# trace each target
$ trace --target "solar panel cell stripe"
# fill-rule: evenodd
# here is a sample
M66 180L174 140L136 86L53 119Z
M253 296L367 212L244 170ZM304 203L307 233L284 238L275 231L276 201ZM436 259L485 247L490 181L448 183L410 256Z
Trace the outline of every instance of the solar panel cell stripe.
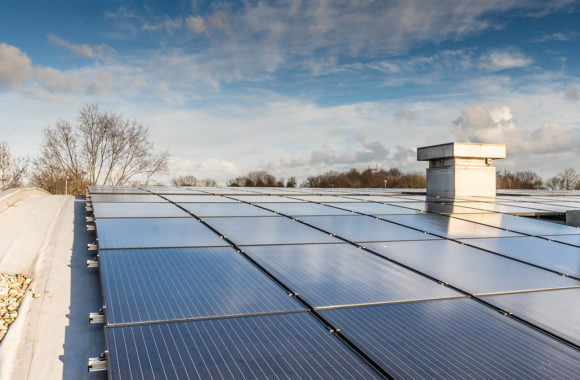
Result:
M119 343L111 346L110 359L111 375L112 379L120 379L130 374L133 378L149 377L167 379L196 378L294 378L378 378L377 374L366 363L326 330L308 313L250 317L118 327L106 329L109 340ZM138 360L145 355L149 360Z
M507 378L544 378L548 377L575 378L580 361L580 353L572 348L486 308L469 299L450 300L330 310L320 312L345 334L395 376L402 378Z

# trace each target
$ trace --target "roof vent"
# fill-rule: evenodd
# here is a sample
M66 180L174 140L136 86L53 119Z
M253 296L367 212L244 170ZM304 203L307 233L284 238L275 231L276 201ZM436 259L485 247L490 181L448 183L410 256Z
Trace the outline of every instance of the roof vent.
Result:
M418 161L429 161L429 167L427 171L427 197L444 197L451 198L465 196L496 196L496 169L493 165L493 159L502 159L506 157L506 145L494 144L466 143L453 142L449 143L417 148L417 157Z

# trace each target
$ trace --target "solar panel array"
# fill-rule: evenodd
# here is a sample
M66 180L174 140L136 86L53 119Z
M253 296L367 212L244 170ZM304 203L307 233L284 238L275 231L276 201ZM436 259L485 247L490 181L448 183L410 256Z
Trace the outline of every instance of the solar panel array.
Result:
M577 378L580 370L580 229L516 215L551 215L580 206L578 194L542 195L501 194L496 199L476 197L428 202L421 193L361 189L149 188L90 187L89 192L93 207L98 241L101 282L106 318L105 335L110 379L141 378L386 378Z

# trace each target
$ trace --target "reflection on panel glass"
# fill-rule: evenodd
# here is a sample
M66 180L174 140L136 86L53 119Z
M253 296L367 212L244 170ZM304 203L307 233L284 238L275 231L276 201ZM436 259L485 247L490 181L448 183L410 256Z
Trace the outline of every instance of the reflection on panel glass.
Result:
M580 346L580 288L572 289L546 291L490 296L482 298L487 302L543 328Z
M299 203L280 203L262 204L262 206L273 211L290 216L313 215L352 215L351 211L342 210L337 208L319 204L306 202L301 202Z
M556 223L552 223L535 219L510 215L493 213L495 214L467 214L457 215L458 218L496 227L532 235L547 235L570 234L580 234L580 229L578 228Z
M107 203L103 202L93 203L94 214L95 218L116 218L139 217L190 217L190 215L173 204L168 202L162 203L141 203L133 202L127 203L115 202Z
M96 224L99 249L139 248L172 247L215 246L223 246L228 244L200 222L192 218L125 218L121 219L97 219Z
M236 244L241 245L280 244L334 243L340 242L339 240L331 236L285 217L239 217L237 218L207 218L206 222Z
M432 235L427 234L368 216L357 215L355 216L329 216L299 217L300 220L351 241L385 241L408 240L419 240L432 239L437 238Z
M385 302L405 301L434 298L461 297L462 295L433 281L363 250L358 249L350 244L327 244L325 245L253 246L244 247L244 251L312 305L316 307Z
M156 195L150 194L128 194L120 193L118 194L91 194L91 200L93 204L99 202L148 202L161 202L159 203L167 202L166 200Z
M386 214L413 214L417 211L409 208L383 204L377 203L328 203L328 205L334 206L353 211L365 214L375 215Z
M566 278L550 272L478 249L447 240L434 241L367 243L365 247L422 272L471 294L528 290L572 286L580 286L580 281Z
M232 216L275 216L275 214L261 208L251 205L239 202L235 203L181 203L180 205L198 217L209 217Z
M466 243L494 252L511 257L562 273L574 276L580 279L580 251L578 248L534 237L520 237L522 238L480 239L461 239ZM575 235L565 235L557 238L575 237Z
M487 226L482 225L475 223L445 216L432 214L418 214L414 215L387 215L381 218L432 233L440 235L449 238L470 238L497 237L520 236L518 234Z

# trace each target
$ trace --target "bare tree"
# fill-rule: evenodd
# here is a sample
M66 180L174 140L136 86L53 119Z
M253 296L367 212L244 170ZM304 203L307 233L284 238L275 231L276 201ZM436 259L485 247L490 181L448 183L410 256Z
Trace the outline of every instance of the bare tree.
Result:
M196 177L192 175L182 175L180 176L172 179L172 184L175 186L196 186L198 181Z
M166 151L154 154L154 143L149 140L149 132L147 128L135 121L129 120L109 111L101 111L97 105L87 105L80 110L75 127L67 121L59 121L54 128L46 128L44 132L44 140L40 157L34 161L34 173L32 177L33 182L52 192L62 192L60 182L71 180L71 193L81 193L86 185L109 185L120 186L137 181L147 185L153 176L167 170L168 152Z
M572 168L568 168L557 174L555 177L550 178L546 183L547 187L553 190L569 190L580 189L580 175Z
M284 187L284 179L277 179L276 177L265 171L253 171L243 176L237 177L228 181L227 185L233 187Z
M21 157L14 157L7 142L0 142L0 191L16 187L19 187L23 185L23 180L27 170L28 164L28 160Z

